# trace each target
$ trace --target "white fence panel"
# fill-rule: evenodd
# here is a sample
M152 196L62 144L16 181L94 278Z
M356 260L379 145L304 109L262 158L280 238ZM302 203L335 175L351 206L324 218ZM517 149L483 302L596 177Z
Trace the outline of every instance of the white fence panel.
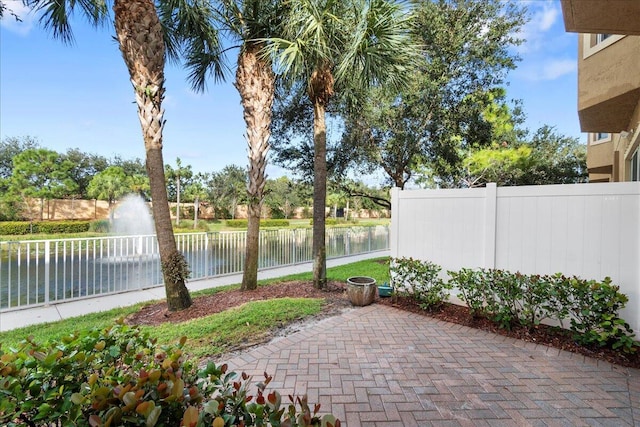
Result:
M392 206L391 250L394 257L411 257L419 259L428 259L441 265L445 269L453 269L460 265L466 265L479 267L484 265L484 261L485 201L485 189L443 190L436 191L430 190L401 191L393 189Z
M497 268L531 274L551 274L559 272L588 279L602 280L609 275L629 298L629 302L620 315L631 323L631 327L640 334L640 182L612 183L511 187L498 188L493 184L477 189L392 191L391 256L396 257L410 257L432 261L441 265L445 271L469 267Z

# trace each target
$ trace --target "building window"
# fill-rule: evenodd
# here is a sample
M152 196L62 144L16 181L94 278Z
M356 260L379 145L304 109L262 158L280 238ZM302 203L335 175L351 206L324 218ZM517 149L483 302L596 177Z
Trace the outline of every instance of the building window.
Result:
M598 133L593 133L589 134L589 143L592 145L608 142L612 140L612 136L610 133L604 132L596 132Z
M631 181L640 181L640 148L638 148L635 152L631 159Z
M594 54L612 45L625 37L625 35L603 34L583 34L583 39L582 54L583 60Z

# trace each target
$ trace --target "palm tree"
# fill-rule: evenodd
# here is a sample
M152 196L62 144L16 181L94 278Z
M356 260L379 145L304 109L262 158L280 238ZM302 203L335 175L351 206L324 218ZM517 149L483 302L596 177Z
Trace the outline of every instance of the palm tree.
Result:
M180 310L189 307L192 302L185 283L189 270L183 255L178 252L171 223L165 180L164 165L162 153L162 133L164 122L162 103L164 96L164 68L166 55L175 58L183 47L187 56L195 46L213 58L219 58L217 33L213 32L208 19L210 11L200 1L174 0L161 1L158 5L164 19L161 24L154 0L114 0L113 5L115 30L120 49L127 67L134 90L146 153L146 169L149 177L153 213L169 310ZM109 20L107 2L103 0L90 0L78 2L74 0L26 0L25 4L43 12L40 21L45 28L52 30L55 37L69 43L74 40L68 18L77 6L95 27Z
M327 184L326 139L326 126L325 117L327 105L337 90L353 89L357 91L373 84L400 86L404 83L407 68L417 54L417 49L410 38L408 28L409 16L397 2L385 0L297 0L291 1L282 38L272 38L269 48L277 57L280 72L290 85L296 82L304 82L309 100L313 106L314 122L314 185L313 208L313 265L314 287L323 288L326 282L325 213Z
M259 247L260 216L264 199L264 190L267 178L265 171L269 146L271 115L275 89L275 76L272 69L272 62L269 56L263 54L267 39L280 30L281 18L282 0L219 0L218 18L219 24L228 34L230 38L235 40L240 44L236 70L236 79L234 85L240 94L246 128L249 161L247 193L248 197L248 224L244 270L241 290L257 289L257 278ZM195 71L191 74L198 77L206 74L201 70L207 66L207 58L203 56L200 64L193 63ZM194 79L194 88L200 89L204 88L204 79Z

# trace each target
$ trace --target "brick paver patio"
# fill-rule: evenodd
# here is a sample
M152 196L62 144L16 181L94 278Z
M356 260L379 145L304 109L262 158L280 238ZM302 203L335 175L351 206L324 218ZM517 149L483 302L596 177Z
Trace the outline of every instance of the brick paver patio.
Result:
M616 366L544 346L528 343L409 313L382 305L370 305L324 320L288 336L240 354L227 362L232 369L252 374L257 382L265 371L274 377L268 389L278 390L283 394L308 395L310 404L322 403L321 413L332 412L348 427L375 426L640 426L640 371Z

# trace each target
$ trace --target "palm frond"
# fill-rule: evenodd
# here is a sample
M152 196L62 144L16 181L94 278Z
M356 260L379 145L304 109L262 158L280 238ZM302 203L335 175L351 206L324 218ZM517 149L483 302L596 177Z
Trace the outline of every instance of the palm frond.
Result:
M176 60L180 57L185 58L185 64L189 70L189 81L195 90L205 90L206 76L211 75L215 81L223 80L227 70L224 59L224 53L217 28L214 19L217 13L209 0L165 0L158 3L158 13L163 26L168 57L172 60Z
M344 81L349 80L351 84L363 87L373 84L383 84L398 88L406 81L406 73L419 57L419 48L411 39L410 29L411 15L401 5L385 0L361 0L361 5L357 8L358 13L355 17L353 33L348 45L344 49L344 53L336 67L335 73L337 81Z
M78 5L82 13L89 21L93 26L97 26L105 22L108 15L108 10L106 2L102 0L72 0L68 1L60 0L23 0L23 4L37 12L43 13L38 20L46 30L52 31L54 38L59 39L63 42L69 44L74 44L74 35L70 23L70 19Z

